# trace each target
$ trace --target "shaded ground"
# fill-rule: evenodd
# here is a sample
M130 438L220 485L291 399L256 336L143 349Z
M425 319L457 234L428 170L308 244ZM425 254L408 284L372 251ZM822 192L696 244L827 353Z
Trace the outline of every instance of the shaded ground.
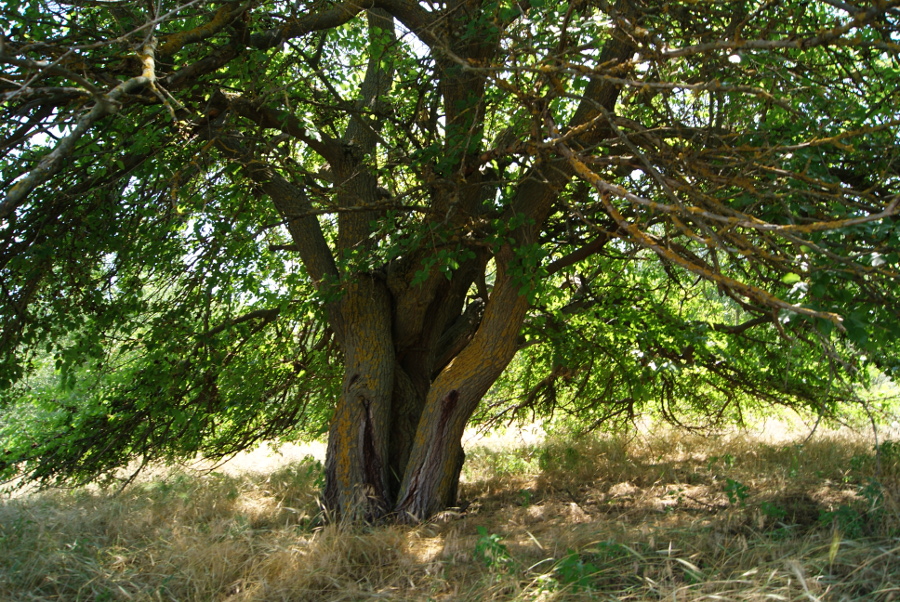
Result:
M491 440L471 440L461 495L465 505L419 527L323 525L315 496L322 475L317 460L288 458L279 468L253 455L244 467L264 472L238 472L234 466L203 475L179 471L137 483L116 497L100 491L47 492L6 501L0 509L0 600L487 600L895 600L900 594L900 517L897 504L900 478L900 443L881 443L879 457L865 435L820 434L805 442L736 435L711 439L659 431L629 438L586 437L569 439L509 436L516 446Z

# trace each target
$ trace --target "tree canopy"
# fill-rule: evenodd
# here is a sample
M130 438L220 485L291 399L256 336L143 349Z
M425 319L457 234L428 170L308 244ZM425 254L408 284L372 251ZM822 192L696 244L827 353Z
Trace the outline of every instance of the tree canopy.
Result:
M586 428L622 423L653 405L671 420L731 421L751 402L803 406L828 415L873 368L890 376L898 369L900 214L900 1L784 1L426 0L234 0L7 0L0 16L0 180L0 389L0 472L46 482L91 480L131 461L226 455L263 439L330 433L324 499L337 513L423 518L452 503L463 457L459 438L472 419L563 416Z

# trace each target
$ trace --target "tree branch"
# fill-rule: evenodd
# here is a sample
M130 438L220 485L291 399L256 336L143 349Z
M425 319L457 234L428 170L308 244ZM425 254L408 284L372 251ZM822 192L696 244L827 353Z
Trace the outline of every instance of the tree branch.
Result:
M126 80L98 98L94 106L78 120L72 132L60 140L56 147L41 160L38 165L10 188L5 197L0 203L0 219L6 219L24 202L30 192L57 173L72 152L77 142L96 122L118 110L118 102L120 98L145 86L154 84L155 74L152 68L156 42L155 38L149 37L140 50L143 75Z
M582 247L565 256L558 259L552 262L545 267L548 274L554 274L565 268L575 264L598 252L613 238L611 234L607 233L602 233L599 237Z
M242 323L253 320L261 319L265 325L277 318L280 313L280 308L266 309L256 310L230 320L200 334L201 338L211 337L225 330Z
M438 21L444 19L445 15L441 12L436 14L425 11L416 3L405 0L376 0L374 5L385 10L396 18L424 44L433 49L442 43L433 29Z
M772 316L763 316L752 319L737 325L728 325L716 323L709 324L715 332L723 332L729 334L740 334L756 326L772 322Z
M658 243L634 224L627 221L609 200L610 195L621 196L624 189L606 182L586 166L567 145L560 143L558 147L561 154L568 159L577 174L591 184L598 192L602 203L606 211L617 223L628 239L644 247L652 250L663 259L671 262L705 279L734 290L740 294L761 304L772 308L785 310L798 314L827 320L833 323L840 330L844 331L843 318L835 313L818 311L799 305L791 304L760 288L746 284L690 261Z
M342 138L344 146L340 157L331 164L337 179L337 204L339 208L361 205L374 205L379 196L377 191L378 181L364 158L373 153L380 137L374 126L366 121L359 112L351 116ZM367 70L359 91L359 97L356 102L357 108L379 108L385 105L383 98L391 88L394 68L391 60L385 58L385 41L396 41L393 18L382 9L368 10L367 20L369 41ZM364 247L372 242L369 238L373 223L379 213L373 212L340 212L338 220L338 247L343 250Z
M185 46L208 38L223 30L239 16L248 10L252 6L250 2L229 2L222 5L214 14L210 21L186 31L180 32L162 37L158 53L162 57L170 56Z
M261 105L236 94L226 94L219 92L220 96L235 113L249 119L261 127L277 129L303 142L326 160L332 163L337 161L342 151L339 141L323 135L323 140L318 140L310 135L294 114Z
M306 15L298 19L292 19L284 26L253 35L251 39L251 46L263 50L279 46L289 39L300 37L310 32L336 28L348 22L364 10L373 6L373 0L346 0L327 10Z

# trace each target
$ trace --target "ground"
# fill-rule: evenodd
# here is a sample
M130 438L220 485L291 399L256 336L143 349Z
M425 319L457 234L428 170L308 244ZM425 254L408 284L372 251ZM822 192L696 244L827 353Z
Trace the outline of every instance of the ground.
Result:
M315 494L322 481L317 447L284 447L280 456L261 449L205 474L174 468L144 478L117 495L97 488L27 494L4 500L0 515L0 600L231 600L611 600L895 600L900 594L895 575L900 574L900 445L881 437L877 456L871 432L827 431L777 431L770 425L758 431L702 437L657 427L622 436L543 436L538 432L509 430L501 437L467 436L467 461L461 493L462 505L419 527L325 525Z

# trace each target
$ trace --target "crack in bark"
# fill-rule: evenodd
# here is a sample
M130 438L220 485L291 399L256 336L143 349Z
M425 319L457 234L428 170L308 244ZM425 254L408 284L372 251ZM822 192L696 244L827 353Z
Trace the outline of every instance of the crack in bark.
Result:
M459 450L448 451L444 444L453 412L458 407L459 393L456 389L452 389L441 399L441 414L434 431L426 457L415 470L410 479L410 485L405 496L397 502L396 511L401 520L419 521L426 517L416 515L416 510L428 512L426 505L434 498L433 491L440 485L440 481L443 476L443 471L439 470L442 463L445 459L442 452L447 450L449 454ZM455 486L451 483L451 493L455 496L456 490ZM423 473L433 477L425 480L421 478ZM457 461L454 465L461 467L461 463Z
M374 421L371 410L371 401L360 395L360 399L364 412L362 424L362 448L365 483L368 489L367 493L373 501L373 506L370 511L374 515L379 516L384 513L386 502L387 491L382 480L383 462L375 444Z

